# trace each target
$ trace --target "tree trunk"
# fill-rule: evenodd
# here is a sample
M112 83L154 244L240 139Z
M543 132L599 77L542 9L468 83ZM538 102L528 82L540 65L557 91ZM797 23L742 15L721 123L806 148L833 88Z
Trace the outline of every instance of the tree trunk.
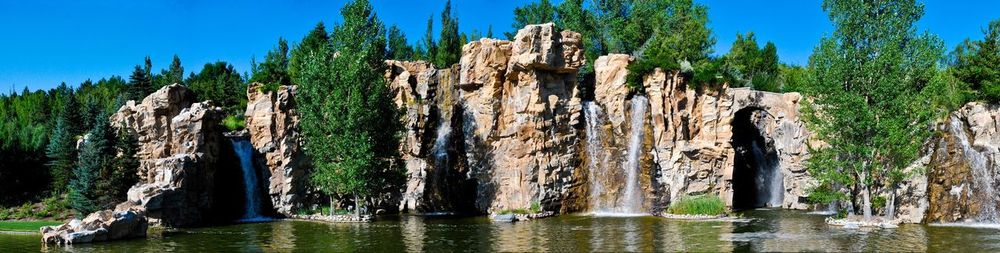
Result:
M334 197L332 196L330 196L329 199L330 210L328 215L332 216L335 212L335 204Z
M354 194L355 210L355 216L359 219L361 215L360 211L361 203L357 194Z
M890 221L895 219L895 213L894 215L895 209L896 187L895 185L892 185L889 190L889 196L886 202L886 209L885 220Z
M866 180L865 174L862 173L861 179L862 187L863 209L864 220L871 220L872 216L872 208L870 192L870 186L865 182Z

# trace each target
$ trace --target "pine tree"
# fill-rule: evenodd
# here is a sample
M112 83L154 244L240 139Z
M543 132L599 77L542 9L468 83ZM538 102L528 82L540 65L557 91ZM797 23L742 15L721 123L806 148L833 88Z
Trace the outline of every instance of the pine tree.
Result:
M107 118L103 115L96 118L94 128L89 131L82 145L79 158L73 171L74 176L70 183L68 199L70 206L80 214L83 215L96 211L99 207L98 202L98 198L104 194L98 186L98 180L110 178L110 162L115 153L110 141L114 138L108 124Z
M387 35L388 39L387 58L389 59L406 61L413 60L413 48L409 45L405 36L401 30L395 25L392 25L388 30L388 34Z
M199 100L209 100L213 101L214 105L222 107L228 115L242 115L245 109L246 97L246 84L240 74L234 68L231 64L220 61L213 63L207 63L199 73L193 74L185 81L190 89L198 95Z
M291 85L292 83L288 73L289 61L289 48L286 40L279 38L277 47L268 52L264 62L260 64L253 64L252 69L253 74L250 81L263 83L268 90L276 90L279 85Z
M509 32L504 32L508 40L513 40L516 35L517 31L523 28L527 25L554 22L556 18L556 12L555 7L551 4L549 0L542 0L536 3L531 3L525 6L514 8L514 21L512 24L513 31Z
M184 84L183 80L184 76L184 69L178 56L174 54L172 61L170 65L167 69L162 70L159 78L155 80L157 84L155 88L158 89L168 85L175 84Z
M421 42L423 46L418 46L418 50L422 49L424 53L421 59L430 62L434 62L436 58L437 49L437 45L434 41L433 36L433 14L428 19L427 26L423 40Z
M955 76L960 80L968 84L972 90L976 92L979 99L983 99L995 103L1000 102L1000 66L1000 32L1000 19L991 22L987 28L983 31L984 35L983 39L979 41L972 41L967 39L962 43L958 45L952 54L952 69Z
M152 83L147 71L140 66L141 65L136 65L129 79L128 88L128 96L130 100L140 101L150 94L154 92L152 85Z
M454 64L458 63L461 57L461 40L458 29L459 29L458 18L452 17L451 6L451 1L448 0L441 15L442 25L441 35L440 35L434 62L437 67L443 68L447 68Z
M69 184L76 157L76 137L70 132L69 121L63 116L59 116L50 136L50 141L46 149L46 156L49 160L48 166L50 175L52 177L51 190L56 194L63 193Z
M383 76L387 67L384 62L386 44L382 24L378 19L367 0L357 0L349 3L341 10L344 22L334 29L333 49L321 49L318 54L311 54L301 62L299 68L303 70L295 79L300 88L299 107L302 117L301 125L305 139L305 149L315 165L311 178L314 185L331 197L331 206L335 196L353 196L356 207L364 205L364 198L396 189L402 178L402 172L398 166L390 166L397 157L398 135L401 128L395 106L391 98ZM339 51L340 57L332 57L325 50ZM360 208L355 209L360 215Z

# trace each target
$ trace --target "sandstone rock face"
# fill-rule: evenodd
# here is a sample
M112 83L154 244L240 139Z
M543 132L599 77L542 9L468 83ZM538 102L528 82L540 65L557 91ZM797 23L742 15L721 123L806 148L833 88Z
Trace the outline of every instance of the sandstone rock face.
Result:
M148 224L176 227L194 226L206 222L211 211L213 200L215 166L218 155L220 131L221 109L211 106L210 102L195 103L193 93L185 87L175 84L164 87L143 99L140 104L130 100L110 118L114 127L127 129L138 141L138 151L136 155L140 163L138 168L139 182L129 189L127 201L119 204L114 210L99 211L89 215L82 221L76 220L65 225L41 228L44 243L70 244L121 239L145 236Z
M547 210L573 210L579 207L579 197L570 190L583 184L574 175L578 166L576 126L580 110L580 102L576 92L576 71L584 63L578 32L557 32L551 24L529 25L519 31L513 42L489 39L484 39L464 45L459 80L463 118L462 124L467 160L473 177L478 179L476 207L482 211L529 207L536 202Z
M654 166L640 166L642 187L646 197L643 204L644 209L656 212L678 198L689 195L710 193L719 194L728 205L733 206L734 180L742 180L746 178L733 178L737 167L737 150L734 146L734 131L745 131L741 129L734 129L737 113L750 113L753 127L746 131L753 131L763 137L763 141L774 154L781 176L780 183L784 188L779 206L786 208L803 209L810 207L800 200L814 182L807 175L803 162L807 152L808 132L798 116L800 95L796 93L779 94L745 89L711 88L691 89L678 73L668 73L657 70L644 78L645 95L648 99L648 117L642 147L650 152L641 156L642 163ZM630 59L628 55L608 55L595 60L595 73L594 102L605 111L607 125L601 128L606 137L607 155L614 162L600 161L609 166L618 166L624 158L629 124L633 111L631 100L636 99L625 85Z
M936 134L927 145L928 151L922 165L928 170L923 177L916 180L926 180L926 204L907 202L902 203L910 206L923 207L926 211L925 222L951 222L962 221L985 222L998 222L997 211L1000 207L997 191L1000 187L1000 131L1000 107L974 102L966 105L957 111L952 113L946 121L938 125ZM916 212L908 219L919 221L920 213Z
M295 103L296 86L281 86L272 91L264 90L263 84L253 83L248 86L247 94L248 102L245 114L246 126L250 136L250 140L269 172L268 194L276 212L287 216L292 215L301 208L310 203L307 181L308 163L302 149L302 140L299 128L299 118Z
M429 63L420 61L415 62L387 61L388 68L386 76L397 105L402 113L402 120L405 128L400 150L406 171L407 181L397 208L402 211L423 213L436 212L470 212L474 189L467 188L475 182L467 178L467 170L460 152L461 136L453 130L457 124L455 113L457 98L456 84L459 70L457 66L446 69L436 69Z
M125 127L138 138L139 183L128 191L128 202L119 205L117 209L137 208L143 210L151 223L173 227L193 226L204 222L212 207L213 181L221 133L219 125L222 113L220 108L212 106L210 102L194 103L194 93L184 87L176 84L167 86L148 96L140 104L130 101L110 118L116 127Z

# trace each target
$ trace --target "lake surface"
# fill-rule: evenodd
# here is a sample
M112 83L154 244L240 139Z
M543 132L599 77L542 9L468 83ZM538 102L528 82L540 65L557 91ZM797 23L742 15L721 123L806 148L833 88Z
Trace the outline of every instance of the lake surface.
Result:
M993 252L1000 251L1000 229L913 225L903 225L895 229L845 229L826 225L823 220L825 216L796 211L755 210L741 213L746 220L702 222L670 220L653 217L598 217L570 215L519 223L493 223L482 217L468 218L401 216L382 217L381 221L364 224L332 224L298 221L285 221L178 230L143 239L71 246L73 252L302 252L345 251L378 252L503 251L737 251L907 251ZM41 248L39 235L18 235L0 234L0 252L63 251L58 247Z

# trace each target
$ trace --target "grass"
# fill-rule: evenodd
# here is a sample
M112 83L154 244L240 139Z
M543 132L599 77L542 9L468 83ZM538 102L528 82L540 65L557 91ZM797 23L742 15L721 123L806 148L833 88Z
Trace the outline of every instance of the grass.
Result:
M541 203L535 202L531 204L530 208L526 209L522 208L510 209L504 209L497 212L497 214L532 214L541 213L542 211L540 204Z
M717 196L711 195L696 195L682 198L674 203L668 208L667 212L671 214L692 215L720 215L726 213L726 207L722 200Z
M12 231L37 232L41 227L46 226L53 226L62 224L62 222L52 221L0 221L0 231Z
M241 130L245 128L245 119L232 115L230 115L223 119L222 123L221 124L229 131L236 131Z

